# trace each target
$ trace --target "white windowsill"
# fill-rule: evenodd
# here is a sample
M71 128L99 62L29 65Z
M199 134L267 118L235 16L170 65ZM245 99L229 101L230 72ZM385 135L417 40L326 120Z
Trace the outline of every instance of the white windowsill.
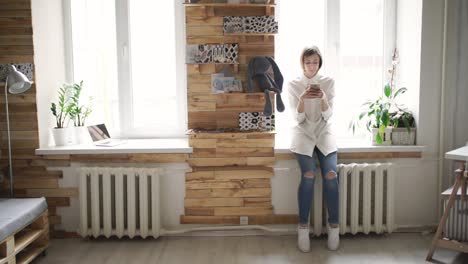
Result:
M38 155L66 155L89 154L128 154L132 153L136 154L173 153L192 153L192 148L189 146L187 138L178 138L174 139L129 139L126 143L112 147L95 146L91 144L66 146L60 147L48 147L36 149L35 154ZM369 142L365 141L338 141L338 152L343 153L383 152L422 152L425 146L371 146ZM277 140L276 142L275 153L291 153L288 144L282 144Z
M163 153L192 153L192 148L188 146L188 138L172 138L170 139L128 139L126 143L112 147L102 146L96 146L92 144L76 145L57 147L52 147L40 148L35 150L35 155L60 155L93 154L126 154L131 153L140 154Z

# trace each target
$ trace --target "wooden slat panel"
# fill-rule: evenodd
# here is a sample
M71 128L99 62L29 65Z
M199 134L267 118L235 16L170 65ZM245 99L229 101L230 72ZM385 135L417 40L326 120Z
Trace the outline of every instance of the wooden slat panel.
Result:
M274 165L275 159L274 157L239 157L235 159L229 158L189 158L188 161L191 166L269 166Z
M271 188L253 188L231 189L227 189L221 188L219 189L190 189L186 190L186 198L198 198L221 197L240 197L238 198L247 197L271 197Z
M46 197L46 200L49 207L66 207L70 206L70 198L68 197Z
M1 10L0 8L0 17L4 18L17 17L24 17L26 18L31 17L31 11L29 10L11 10L3 9L3 5Z
M207 111L211 112L216 110L216 103L214 102L188 102L188 111L193 112L200 112Z
M273 214L273 210L272 207L218 207L214 208L214 215L217 216L241 216L260 215L269 215Z
M186 25L189 26L222 26L223 24L223 17L203 17L205 18L199 17L190 17L190 16L186 18Z
M181 215L180 220L181 224L216 224L233 225L241 223L238 216L193 216L187 215L189 216L185 216Z
M189 138L192 139L263 139L274 139L275 133L276 132L264 132L254 131L246 132L248 131L244 132L236 132L214 133L205 132L195 133L189 133Z
M4 54L0 54L0 63L4 64L9 63L29 63L33 61L33 55L14 55ZM1 31L1 28L0 30ZM0 34L1 36L1 33Z
M56 189L27 189L26 192L26 196L29 197L42 197L40 196L49 197L77 197L78 195L78 189L76 188L60 188Z
M201 180L214 179L215 172L213 171L199 171L195 172L192 172L186 173L186 179L187 181L196 180Z
M241 138L233 139L227 138L225 139L189 139L189 145L194 148L266 148L268 149L274 147L274 139L262 138L252 138L254 139ZM222 151L219 153L227 153Z
M59 188L59 187L57 179L48 179L40 178L36 179L26 178L17 178L15 174L14 187L16 189L41 188L50 189ZM6 186L9 186L9 181L5 181Z
M235 225L240 225L240 216L181 216L181 224L212 224ZM248 216L248 221L249 225L255 225L278 224L297 224L298 216L290 214L292 215L264 215Z
M240 16L238 15L245 16L261 16L266 15L266 8L261 6L253 6L235 7L226 6L222 7L214 7L214 16Z
M38 131L10 131L10 138L13 140L22 140L20 139L32 140L37 139L39 135L38 136ZM1 134L2 138L7 138L7 131L1 131Z
M213 208L209 208L205 207L203 208L185 208L185 215L200 216L213 216L214 214L214 210Z
M242 182L238 181L224 181L206 180L202 180L200 181L190 181L186 182L186 189L189 190L204 189L208 189L229 188L227 189L234 188L242 188Z
M244 198L244 206L247 207L267 207L272 206L270 197L262 197L260 198Z
M6 17L0 17L0 28L17 28L15 27L24 28L32 27L32 22L30 17L10 17L4 18ZM3 10L3 5L2 8Z
M268 179L272 177L274 173L269 170L230 170L222 171L218 170L214 172L214 178L217 180L222 180L241 179L266 178Z
M34 51L33 46L0 46L0 54L17 55L33 55L34 53ZM2 31L1 28L0 31Z
M223 35L223 29L222 25L218 26L187 26L186 29L186 35L189 36L210 36Z
M270 188L271 186L270 179L245 179L243 180L195 180L186 182L186 189L190 190L190 189L194 190L199 189L223 189L228 188L226 189L232 188L236 189L245 188Z
M242 189L213 189L210 193L212 197L270 197L271 195L271 188L244 188Z
M187 39L187 43L188 45L193 44L211 44L238 43L240 42L240 38L236 36L226 36L228 37L220 35L216 36L188 36Z
M185 201L185 207L219 207L244 206L244 199L242 198L186 198Z
M263 93L234 93L232 94L221 94L217 96L216 107L216 111L228 111L249 112L262 112L265 104L265 98ZM274 98L274 96L270 98Z
M194 158L201 157L250 157L248 156L255 157L270 157L274 156L274 148L199 148L195 148L190 156Z
M231 148L238 147L249 148L249 147L253 148L270 147L274 147L275 142L274 139L218 139L217 142L216 147L221 148Z
M0 36L0 45L5 46L11 45L32 46L33 44L32 36Z
M38 126L37 122L26 122L16 121L14 122L10 122L10 131L38 131ZM7 127L7 126L6 122L0 122L0 130L2 131L6 131Z

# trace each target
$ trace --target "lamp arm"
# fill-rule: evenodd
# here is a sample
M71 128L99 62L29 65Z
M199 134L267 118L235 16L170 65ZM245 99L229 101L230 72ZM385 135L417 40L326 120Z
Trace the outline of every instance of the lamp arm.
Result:
M7 130L8 150L8 165L9 171L10 191L10 197L12 198L14 195L14 184L12 164L11 145L10 130L9 117L8 98L7 83L8 85L8 76L5 85L5 91L4 89L5 95L5 101Z

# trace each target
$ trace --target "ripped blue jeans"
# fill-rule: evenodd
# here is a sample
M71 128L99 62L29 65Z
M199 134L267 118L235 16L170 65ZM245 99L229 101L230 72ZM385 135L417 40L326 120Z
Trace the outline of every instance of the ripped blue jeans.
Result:
M337 152L330 153L326 156L317 148L315 148L312 157L305 155L295 153L301 170L301 179L298 191L299 221L300 224L308 224L311 204L313 198L315 177L317 175L317 159L318 159L323 181L323 189L329 217L327 222L330 224L339 224L339 185L337 176L330 179L326 177L327 173L332 172L337 172ZM314 177L307 177L303 176L308 172L313 172Z

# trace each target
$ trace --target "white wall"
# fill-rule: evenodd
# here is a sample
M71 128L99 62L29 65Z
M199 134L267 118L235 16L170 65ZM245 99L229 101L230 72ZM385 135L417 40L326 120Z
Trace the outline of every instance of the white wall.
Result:
M55 125L55 121L50 111L50 105L53 100L56 100L58 88L65 82L65 69L64 40L62 14L62 0L31 0L34 51L35 75L37 91L37 108L38 116L39 138L40 147L47 146L53 142L50 131Z

